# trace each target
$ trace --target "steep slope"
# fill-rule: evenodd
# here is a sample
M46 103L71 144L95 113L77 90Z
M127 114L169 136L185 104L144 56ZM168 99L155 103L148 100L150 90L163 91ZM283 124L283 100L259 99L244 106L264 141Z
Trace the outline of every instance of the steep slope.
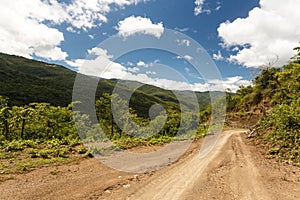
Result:
M279 160L287 160L289 162L300 166L300 81L300 59L291 62L287 65L281 68L271 68L263 70L259 76L255 78L253 86L243 87L237 91L236 95L232 97L228 96L228 115L229 123L232 123L232 120L238 120L238 124L244 123L243 124L253 129L249 136L254 138L255 143L265 148L269 158L276 158Z

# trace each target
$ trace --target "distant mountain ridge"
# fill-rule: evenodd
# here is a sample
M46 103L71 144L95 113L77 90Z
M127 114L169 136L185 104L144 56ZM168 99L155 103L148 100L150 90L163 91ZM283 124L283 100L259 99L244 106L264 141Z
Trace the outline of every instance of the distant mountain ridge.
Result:
M0 95L8 97L12 105L23 105L35 102L47 102L59 106L65 106L71 103L73 87L77 73L60 65L52 64L16 56L0 53ZM155 103L161 104L165 106L170 106L176 109L179 109L178 100L172 91L167 90L150 85L145 84L136 90L131 99L130 105L139 113L148 115L145 110ZM101 79L100 78L96 95L96 99L100 97L104 92L111 93L118 81L117 79ZM210 101L210 96L209 92L196 92L200 109L206 108ZM186 97L183 102L183 105L191 108L196 107L190 100L191 91L183 91L179 93L183 93Z

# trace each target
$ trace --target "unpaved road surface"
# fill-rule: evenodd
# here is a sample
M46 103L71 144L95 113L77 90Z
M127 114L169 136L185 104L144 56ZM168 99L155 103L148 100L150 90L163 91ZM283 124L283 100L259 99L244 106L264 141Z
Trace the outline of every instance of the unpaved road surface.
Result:
M132 199L136 200L151 199L157 200L162 199L180 199L187 200L193 199L197 200L206 199L260 199L258 200L278 199L283 200L290 199L300 200L300 168L266 159L264 154L256 147L249 144L242 131L229 130L222 133L214 149L205 158L199 159L199 150L200 142L195 142L185 155L181 157L178 161L156 172L136 174L121 172L108 168L95 159L88 159L74 164L38 169L23 175L15 175L12 180L8 180L0 183L0 199L113 199ZM57 172L52 176L53 169Z

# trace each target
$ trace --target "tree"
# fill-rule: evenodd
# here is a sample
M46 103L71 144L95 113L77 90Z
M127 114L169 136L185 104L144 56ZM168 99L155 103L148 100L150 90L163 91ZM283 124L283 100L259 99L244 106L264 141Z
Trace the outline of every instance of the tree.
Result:
M297 54L296 55L292 57L293 62L296 63L300 64L300 45L299 47L295 47L293 50L297 51Z
M8 120L10 117L10 111L8 105L8 98L0 96L0 133L2 133L7 141L9 138L9 125Z

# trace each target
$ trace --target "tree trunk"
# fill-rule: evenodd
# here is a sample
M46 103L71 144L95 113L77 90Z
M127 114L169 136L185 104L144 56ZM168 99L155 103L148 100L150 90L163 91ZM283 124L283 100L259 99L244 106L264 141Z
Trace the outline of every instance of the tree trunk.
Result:
M23 118L22 121L21 135L21 139L24 139L24 135L25 125L25 118Z
M111 136L110 140L112 138L114 133L113 120L113 114L111 112Z

